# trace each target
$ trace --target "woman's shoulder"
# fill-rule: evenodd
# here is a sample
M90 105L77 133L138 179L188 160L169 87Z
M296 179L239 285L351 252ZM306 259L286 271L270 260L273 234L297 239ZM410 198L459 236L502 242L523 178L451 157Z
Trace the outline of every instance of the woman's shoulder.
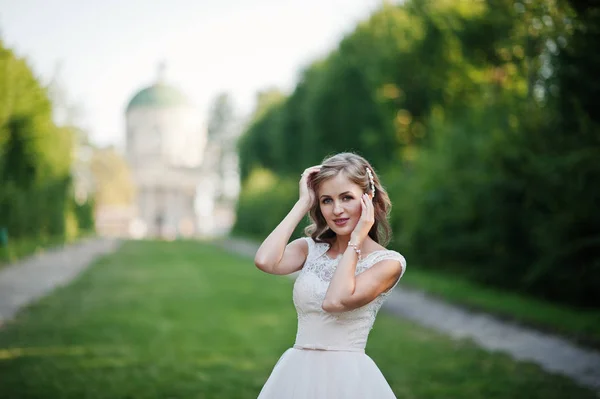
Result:
M306 237L302 237L299 239L305 240L309 246L310 249L310 247L319 246L325 246L329 247L331 245L325 241L320 240L318 239L316 240L314 239L310 236L304 236Z
M306 245L308 250L309 250L314 247L315 243L316 244L314 240L309 236L305 236L297 239L296 241L301 242L303 242L305 246Z
M288 245L292 245L302 249L304 253L308 253L314 244L310 238L311 237L301 237L296 239L295 239L288 244Z
M403 270L406 266L406 261L403 255L399 252L393 249L389 249L378 243L374 242L366 249L366 252L363 248L363 257L367 257L372 258L372 265L380 261L390 259L399 261L403 268Z
M387 248L371 239L370 242L364 244L362 250L363 256L367 256L371 254L372 253L379 253L389 251Z
M315 259L326 253L329 247L329 243L314 240L310 235L305 237L301 237L299 240L306 242L307 248L307 259Z

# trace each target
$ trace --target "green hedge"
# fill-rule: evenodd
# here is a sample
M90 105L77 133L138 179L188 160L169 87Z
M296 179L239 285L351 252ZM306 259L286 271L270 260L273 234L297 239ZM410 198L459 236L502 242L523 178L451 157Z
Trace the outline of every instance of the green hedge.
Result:
M267 104L263 103L241 138L239 149L244 182L235 232L265 237L291 207L297 195L297 176L302 170L321 161L325 155L352 150L366 157L383 177L393 203L392 222L395 238L392 244L415 263L456 274L490 285L555 301L586 307L600 306L600 222L600 184L600 118L595 105L600 57L595 47L600 40L600 6L537 0L517 4L511 1L480 2L467 8L460 0L441 2L404 1L401 5L385 5L347 35L333 52L304 70L294 91ZM253 170L272 170L272 182L257 190Z
M0 227L8 237L8 248L5 241L0 259L11 260L28 252L27 248L70 240L82 233L93 229L93 216L91 204L75 204L72 187L71 174L75 135L74 129L55 125L52 116L52 104L44 86L39 82L25 60L18 58L0 42L0 138Z

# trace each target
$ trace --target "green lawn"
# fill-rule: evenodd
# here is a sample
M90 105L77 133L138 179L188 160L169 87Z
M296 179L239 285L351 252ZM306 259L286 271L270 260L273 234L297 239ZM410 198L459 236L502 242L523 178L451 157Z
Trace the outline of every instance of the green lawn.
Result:
M514 321L540 329L562 335L570 339L593 347L600 348L600 310L585 310L554 304L517 294L485 287L452 275L445 275L439 272L420 269L418 266L410 267L410 264L402 283L406 286L420 289L449 301L469 307L498 315L502 318Z
M291 279L260 273L248 258L226 254L212 247L191 242L129 242L122 246L119 252L98 262L70 286L62 288L19 314L17 319L0 330L0 398L255 398L281 353L294 343L296 320L291 297ZM598 397L592 392L578 387L563 377L544 373L536 365L514 362L505 355L485 353L466 341L454 341L422 328L381 314L372 333L367 351L383 371L399 398L438 399L442 398L581 399Z

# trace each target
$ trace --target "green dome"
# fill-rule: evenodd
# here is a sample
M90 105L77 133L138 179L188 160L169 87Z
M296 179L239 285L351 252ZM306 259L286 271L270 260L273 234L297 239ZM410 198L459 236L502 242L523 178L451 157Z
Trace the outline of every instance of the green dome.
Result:
M130 101L127 107L127 112L134 108L141 107L158 107L162 108L175 107L189 104L187 97L177 89L163 83L157 83L149 87L143 89L136 94Z

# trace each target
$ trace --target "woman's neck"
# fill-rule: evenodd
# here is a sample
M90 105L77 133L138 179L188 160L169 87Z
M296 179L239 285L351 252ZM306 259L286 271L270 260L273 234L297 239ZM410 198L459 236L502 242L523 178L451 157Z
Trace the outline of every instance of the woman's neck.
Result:
M351 237L348 235L343 236L337 235L335 240L332 246L330 247L337 253L344 253L347 248L349 242Z

